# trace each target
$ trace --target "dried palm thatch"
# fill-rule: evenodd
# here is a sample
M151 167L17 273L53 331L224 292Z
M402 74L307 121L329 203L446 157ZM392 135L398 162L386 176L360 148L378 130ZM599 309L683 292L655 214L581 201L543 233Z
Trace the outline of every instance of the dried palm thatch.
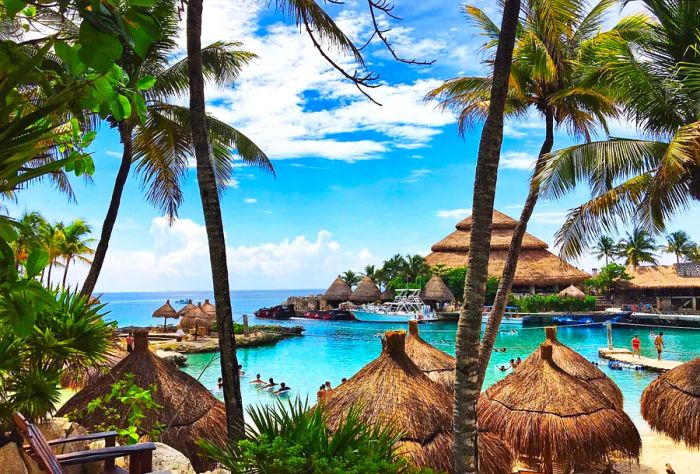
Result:
M79 390L85 387L93 384L103 376L107 372L115 366L124 358L128 355L128 352L121 348L118 344L114 344L110 349L105 356L105 360L100 364L89 368L80 368L66 367L63 372L60 379L60 383L63 388L68 388L72 390Z
M402 432L403 436L397 448L399 454L411 460L417 465L452 472L453 468L452 447L453 442L452 425L452 396L441 386L431 381L411 360L405 352L405 331L387 331L384 337L382 355L364 367L351 378L325 397L322 402L331 431L353 408L360 410L360 417L366 423L389 427ZM502 441L492 435L482 437L482 472L493 474L509 473L513 462L512 454Z
M163 329L165 332L167 323L167 319L177 319L178 317L177 313L173 307L170 304L169 300L166 300L165 304L160 307L153 312L153 317L158 318L164 318L164 324Z
M193 304L191 298L186 305L178 311L177 312L177 317L181 318L185 316L191 311L197 307Z
M626 272L633 278L628 281L622 281L619 283L620 287L629 290L649 290L672 289L695 289L700 287L700 277L694 276L682 276L678 274L677 265L664 265L642 266L635 267L631 266L627 267Z
M395 299L396 295L395 291L391 288L387 288L384 292L381 293L381 300L385 302L388 301L392 301Z
M662 432L676 441L684 441L687 446L693 448L700 448L700 356L671 370L660 376L644 390L641 400L641 413L644 418L654 430Z
M563 297L567 297L574 298L582 300L586 298L586 294L574 285L571 285L566 288L558 293L558 296Z
M215 305L210 302L209 299L205 299L204 303L201 304L201 307L208 316L214 321L216 321L216 309Z
M419 334L418 325L417 320L409 321L409 333L406 342L405 348L407 354L420 370L432 380L443 386L451 393L454 388L454 382L455 360L452 356L434 347L422 339Z
M338 276L325 293L324 298L328 301L349 301L352 294L352 290L350 286L343 280Z
M517 225L517 221L509 216L494 209L492 216L492 229L513 228ZM472 226L472 219L470 215L468 217L459 222L455 227L460 230L470 231Z
M546 473L551 473L555 463L567 469L588 467L595 463L606 462L610 454L638 460L641 444L640 435L630 418L622 411L615 408L611 403L589 384L570 375L559 367L553 360L553 346L548 340L539 348L540 356L536 358L530 357L520 365L518 369L482 394L477 405L479 426L508 440L516 455L542 459Z
M437 275L433 275L420 293L420 297L425 301L438 302L445 302L454 301L455 297L451 290L444 282L441 277Z
M146 331L135 332L134 351L127 356L108 373L73 396L58 412L57 416L64 416L72 412L79 423L90 430L94 430L100 425L109 425L114 421L106 419L103 409L88 412L87 407L91 401L110 392L112 384L123 379L126 374L133 374L135 384L144 389L154 384L156 388L153 398L161 407L144 418L142 427L148 431L158 422L167 425L161 435L161 442L169 445L186 455L191 461L197 473L213 468L210 463L199 456L196 440L202 438L223 446L226 442L226 418L224 405L213 396L204 386L191 376L153 354L148 348L148 339ZM126 419L130 407L115 400L107 404L107 408L116 410L116 419Z
M180 326L184 329L206 328L208 329L212 327L215 321L205 312L200 304L187 312L180 322Z
M360 282L352 294L350 300L353 302L373 302L381 300L381 292L372 279L368 277L364 277Z

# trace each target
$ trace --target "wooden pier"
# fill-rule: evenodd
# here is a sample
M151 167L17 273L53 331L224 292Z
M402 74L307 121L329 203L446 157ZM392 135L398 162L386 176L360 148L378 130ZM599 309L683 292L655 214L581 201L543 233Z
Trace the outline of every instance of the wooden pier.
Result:
M680 361L668 360L658 360L643 356L640 358L633 355L632 351L627 349L611 348L600 348L598 353L601 358L640 366L645 370L660 372L664 372L672 369L682 364Z

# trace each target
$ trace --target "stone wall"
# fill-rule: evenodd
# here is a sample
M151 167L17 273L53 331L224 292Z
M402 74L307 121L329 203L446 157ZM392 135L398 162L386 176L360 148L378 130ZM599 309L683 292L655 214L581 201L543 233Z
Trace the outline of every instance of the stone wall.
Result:
M325 309L326 303L322 295L314 295L310 296L292 296L287 299L286 304L294 306L296 312L301 312L312 310Z

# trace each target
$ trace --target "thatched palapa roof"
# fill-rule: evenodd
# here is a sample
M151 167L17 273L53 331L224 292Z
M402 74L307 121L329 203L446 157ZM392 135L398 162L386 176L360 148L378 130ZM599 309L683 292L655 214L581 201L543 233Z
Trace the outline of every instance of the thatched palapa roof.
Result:
M700 289L700 277L679 275L677 269L677 264L669 265L639 266L635 268L632 266L627 267L626 272L633 278L628 281L621 281L618 285L622 288L632 290L648 290L671 289Z
M353 408L361 410L360 417L366 423L389 427L405 433L397 448L400 454L410 459L417 465L452 472L453 467L452 446L454 440L452 432L452 395L441 386L433 382L411 361L405 350L405 331L387 331L384 338L382 354L364 367L351 378L323 398L322 403L331 431ZM513 455L499 438L489 434L480 437L482 472L489 474L509 473L513 462Z
M196 308L193 304L191 298L186 305L178 311L177 312L177 317L181 318L185 316L192 310Z
M201 307L206 314L213 320L215 321L216 319L216 309L215 305L210 302L209 299L205 299L204 303L201 304Z
M425 286L421 291L420 294L421 299L425 301L442 302L454 301L455 297L451 290L444 282L441 277L437 275L433 275Z
M587 273L577 269L550 252L546 243L526 232L523 241L519 261L515 274L514 285L562 285L579 284L591 276ZM433 266L441 264L450 268L461 267L467 265L471 231L471 216L456 225L457 230L431 247L432 252L426 258L426 263ZM504 268L508 250L517 221L494 209L488 275L500 277Z
M428 343L420 337L418 327L418 322L414 320L408 322L409 326L408 336L406 339L406 353L419 369L432 380L443 386L451 393L454 387L455 358L436 348Z
M350 286L343 280L339 277L337 277L325 293L324 298L328 301L349 301L352 294L352 290Z
M551 473L554 464L560 465L566 469L588 467L595 463L605 462L611 453L633 459L638 459L641 446L640 436L634 424L624 412L618 409L590 384L570 375L553 360L554 345L547 340L539 349L537 357L530 356L512 373L482 393L477 405L479 426L506 439L517 455L542 459L547 473Z
M205 312L200 304L187 312L180 322L181 329L192 329L198 327L211 328L215 321L210 315Z
M113 383L123 379L126 374L133 374L135 384L144 389L155 384L156 390L152 397L162 407L144 418L142 427L149 431L157 421L166 425L161 435L161 442L169 445L186 455L199 473L212 467L197 455L196 439L203 437L211 442L223 445L226 443L226 418L224 405L213 396L201 383L172 364L161 359L148 349L148 339L146 331L135 332L134 351L127 356L108 373L92 384L76 394L58 411L57 416L64 416L72 411L78 422L89 430L95 430L99 425L110 425L114 421L105 419L105 411L97 409L88 414L87 405L96 398L110 393ZM130 408L116 400L107 404L108 408L116 410L116 419L125 419Z
M582 300L586 298L586 294L574 285L571 285L566 288L558 293L558 296L563 297L567 297L574 298Z
M671 370L660 376L644 390L641 400L641 413L644 418L654 430L662 432L676 441L684 441L687 447L700 448L700 356Z
M353 292L350 299L353 302L373 302L381 300L381 292L372 279L368 277L364 277Z
M166 300L165 304L164 304L153 312L153 317L159 318L174 319L178 317L176 310L170 304L169 300Z

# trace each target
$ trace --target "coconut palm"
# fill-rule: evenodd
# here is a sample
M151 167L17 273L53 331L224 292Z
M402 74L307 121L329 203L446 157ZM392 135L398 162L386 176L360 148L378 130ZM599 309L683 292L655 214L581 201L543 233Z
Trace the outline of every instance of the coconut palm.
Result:
M397 277L406 270L407 263L404 257L400 254L396 254L389 259L385 261L382 267L382 272L387 281L391 281Z
M680 264L681 258L687 258L688 255L696 245L690 238L690 237L685 231L677 231L668 234L666 237L666 245L662 246L662 250L675 255L678 263Z
M609 236L603 234L598 240L593 249L594 251L593 255L598 259L605 259L605 265L608 265L610 259L617 255L617 247L613 239Z
M133 53L124 55L119 64L126 71L135 87L148 88L144 91L145 101L137 112L127 119L120 121L111 116L110 121L118 128L122 145L122 161L116 177L112 195L92 264L81 292L89 296L93 291L103 264L119 209L123 190L132 165L140 176L147 200L160 209L172 220L177 216L177 211L183 200L181 185L189 173L189 160L194 154L193 133L190 127L190 111L187 107L171 104L169 100L185 95L188 90L187 60L183 59L174 63L169 62L177 50L178 19L173 0L160 0L153 8L153 16L162 27L161 38L152 44L144 59ZM207 115L206 120L214 179L219 192L224 189L232 176L235 160L273 172L272 166L265 154L248 138L236 129ZM240 43L216 42L202 49L204 80L221 85L229 85L238 75L242 67L255 58L254 54L240 50Z
M339 276L346 284L352 288L358 284L362 279L362 275L356 273L351 270L347 270ZM370 275L365 275L368 276Z
M638 267L642 263L647 263L656 264L657 260L656 256L653 252L658 248L652 235L646 230L636 226L631 233L627 233L626 237L619 242L618 247L618 255L626 260L623 262L628 266Z
M426 275L429 271L429 266L427 265L423 256L417 254L411 255L410 254L405 256L405 266L404 270L407 282L416 282L421 275Z
M523 15L517 34L505 112L514 117L532 120L528 112L532 109L543 121L544 138L535 165L535 173L543 167L554 143L555 128L564 128L573 136L589 141L598 126L606 130L606 119L617 115L617 108L612 97L594 83L587 80L586 60L603 36L626 37L635 34L635 22L623 21L607 32L600 33L607 12L616 0L601 0L590 9L586 0L556 0L545 2L538 0L523 1ZM483 338L480 371L480 378L482 383L512 286L521 246L530 219L539 197L539 188L535 185L531 185L518 223L514 231L490 319ZM461 134L482 118L489 104L489 87L492 81L492 71L487 77L462 77L450 80L429 93L428 98L439 99L440 107L459 112L459 127ZM470 20L478 26L488 41L484 46L487 51L492 51L498 43L498 26L476 7L466 6L465 10ZM491 58L485 62L491 70Z
M88 257L94 254L94 250L89 245L94 242L94 239L89 237L91 233L91 228L87 223L80 219L76 219L63 229L63 238L60 244L60 255L64 260L64 270L62 282L62 287L65 288L68 271L70 263L78 260L87 263L92 263Z
M57 260L62 256L61 248L64 238L64 224L61 222L54 224L44 221L39 228L41 247L48 255L48 269L46 277L46 286L51 287L51 279L53 267L62 264ZM43 280L43 271L41 277Z
M17 239L11 244L14 251L18 265L25 262L30 252L33 250L41 247L41 229L46 221L37 211L24 213L17 222L18 226Z
M700 246L696 244L694 246L690 247L685 255L685 256L689 262L700 263Z
M363 275L368 277L372 280L376 282L377 282L377 277L378 273L376 268L375 265L371 265L369 264L364 267Z
M546 166L539 171L537 179L543 194L549 198L558 198L583 183L593 191L592 199L570 211L564 224L556 236L556 245L560 246L562 255L569 258L579 257L599 235L614 230L619 222L635 222L639 226L661 232L669 218L700 197L700 109L696 106L700 93L700 2L675 0L642 0L652 18L648 23L648 31L630 44L611 38L605 39L595 66L597 82L607 87L622 103L629 121L635 123L644 137L640 139L617 138L569 147L553 153Z

